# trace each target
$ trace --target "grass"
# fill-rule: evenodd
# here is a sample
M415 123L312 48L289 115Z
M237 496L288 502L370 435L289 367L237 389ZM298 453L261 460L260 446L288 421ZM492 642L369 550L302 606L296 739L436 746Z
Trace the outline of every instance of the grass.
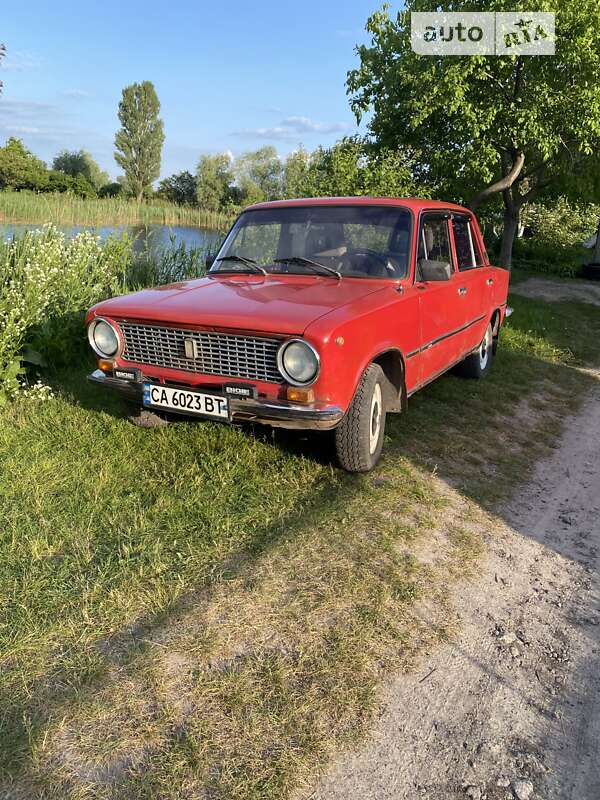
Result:
M489 380L478 383L447 376L412 398L407 414L391 418L385 457L373 475L351 477L331 467L323 439L187 422L152 431L136 429L125 420L118 401L98 394L84 382L86 363L54 376L56 399L39 403L24 399L0 411L0 655L3 682L0 691L0 796L77 798L153 798L200 797L265 800L300 794L335 748L356 740L376 711L381 681L391 670L412 668L421 651L452 633L449 592L453 583L473 571L484 548L481 529L488 530L500 504L556 441L563 419L576 408L592 378L574 368L595 358L600 322L596 309L565 304L550 305L514 297L515 310Z
M230 216L189 206L179 205L156 200L139 204L134 200L115 198L103 198L85 199L61 193L42 193L1 191L0 196L0 222L11 223L29 223L42 224L50 221L57 225L147 225L151 224L193 226L222 230L228 229L232 221Z

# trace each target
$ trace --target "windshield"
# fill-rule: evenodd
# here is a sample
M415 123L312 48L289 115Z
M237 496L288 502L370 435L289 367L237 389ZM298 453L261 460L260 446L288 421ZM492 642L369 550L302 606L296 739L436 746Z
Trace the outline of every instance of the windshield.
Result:
M335 278L344 277L399 279L407 275L409 259L411 218L407 209L394 206L313 206L277 207L243 212L221 248L210 272L255 272L309 274Z

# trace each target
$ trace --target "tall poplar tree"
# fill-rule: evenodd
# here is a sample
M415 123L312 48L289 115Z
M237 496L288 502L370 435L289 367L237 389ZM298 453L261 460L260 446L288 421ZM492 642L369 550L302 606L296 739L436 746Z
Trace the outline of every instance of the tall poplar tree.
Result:
M128 185L139 203L154 180L158 178L160 173L161 153L164 140L163 121L159 118L160 104L153 84L149 81L135 83L124 88L118 112L118 117L122 127L115 136L115 160L124 171Z

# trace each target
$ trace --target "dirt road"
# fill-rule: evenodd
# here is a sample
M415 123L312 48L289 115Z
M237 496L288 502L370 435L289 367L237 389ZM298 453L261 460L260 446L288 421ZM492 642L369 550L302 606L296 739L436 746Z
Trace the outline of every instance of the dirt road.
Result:
M600 800L600 378L577 417L567 424L561 442L551 458L539 464L533 480L521 490L487 535L489 553L479 580L459 588L453 604L461 616L461 628L456 640L431 655L416 674L400 676L386 688L383 711L365 745L359 752L341 755L311 796L312 800L399 800L403 798L502 800L516 797L522 800Z

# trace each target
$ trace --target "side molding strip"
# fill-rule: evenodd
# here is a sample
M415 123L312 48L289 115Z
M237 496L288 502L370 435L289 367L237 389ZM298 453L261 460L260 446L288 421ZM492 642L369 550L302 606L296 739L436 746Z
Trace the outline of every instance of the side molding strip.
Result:
M419 348L407 354L406 357L408 359L414 356L459 333L478 323L485 319L485 315L481 316L454 330L439 337L438 337L423 345Z

